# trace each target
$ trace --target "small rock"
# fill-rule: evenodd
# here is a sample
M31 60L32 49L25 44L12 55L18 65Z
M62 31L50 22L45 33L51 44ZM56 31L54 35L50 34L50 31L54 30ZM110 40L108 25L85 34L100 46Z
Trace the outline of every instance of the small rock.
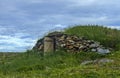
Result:
M81 63L81 65L85 65L93 63L95 61L90 60L92 61L85 61Z
M115 61L107 58L103 58L103 59L90 60L83 61L81 64L81 65L94 64L100 64L111 63Z
M91 48L98 47L100 45L97 43L93 43L95 44L91 44L90 47Z
M101 54L111 53L110 52L110 50L108 49L104 49L99 47L98 49L97 47L97 52Z
M38 50L39 49L40 50L42 50L44 46L43 45L39 46Z
M73 49L73 46L68 46L69 49Z
M105 58L103 59L101 59L97 62L100 63L109 63L115 61L110 59Z
M67 45L65 44L61 44L61 47L65 47Z
M94 49L91 49L92 52L96 52L98 50Z

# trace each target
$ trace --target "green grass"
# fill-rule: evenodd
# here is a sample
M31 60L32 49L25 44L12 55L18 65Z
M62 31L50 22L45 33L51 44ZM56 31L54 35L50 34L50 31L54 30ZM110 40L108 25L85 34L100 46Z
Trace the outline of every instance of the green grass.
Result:
M82 36L92 40L98 41L103 45L107 47L110 47L115 49L116 50L120 50L120 30L108 28L106 27L94 25L90 25L86 26L76 26L65 29L65 33L72 35L76 35L81 37Z
M72 53L68 53L61 50L59 51L47 53L45 54L47 55L43 56L42 52L41 52L30 50L24 53L0 53L0 78L120 78L120 46L119 48L120 42L120 31L103 27L93 26L90 27L86 26L75 26L77 27L73 27L66 29L65 28L65 33L72 34L79 36L84 36L88 38L89 39L91 39L99 41L104 45L107 47L111 47L115 49L117 51L114 51L109 54L104 55L95 53L96 52L88 52ZM112 59L113 61L114 62L104 63L90 63L85 65L81 65L82 62L92 60L101 59L103 58Z
M112 53L107 55L103 55L95 53L89 52L87 53L83 52L75 54L63 52L62 51L58 51L54 53L52 53L52 52L45 55L44 57L33 52L34 51L29 51L29 52L17 55L17 57L12 60L4 59L5 62L0 64L0 77L3 78L22 78L20 77L25 78L60 78L95 78L119 78L120 74L120 58L120 51L112 52ZM112 59L115 61L111 63L99 64L93 64L81 65L82 62L86 60L91 60L100 59L103 58L107 58Z

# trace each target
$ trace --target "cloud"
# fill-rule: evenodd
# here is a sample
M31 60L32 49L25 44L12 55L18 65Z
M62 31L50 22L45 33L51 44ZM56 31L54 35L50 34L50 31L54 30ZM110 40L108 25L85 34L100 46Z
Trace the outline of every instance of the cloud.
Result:
M120 22L120 9L119 11L120 5L119 6L120 1L118 0L75 0L0 0L0 31L1 41L0 43L9 48L9 50L14 49L12 50L21 49L25 49L27 45L28 46L32 46L32 42L33 44L32 40L37 39L40 37L44 36L45 34L46 33L50 31L62 29L71 25L80 24L97 24L102 25L109 26L112 28L118 28L119 30ZM21 46L24 45L26 45L25 46ZM4 43L1 42L3 41ZM27 42L30 41L31 41L31 42ZM13 47L10 46L12 45Z
M68 6L73 7L85 6L89 6L94 4L97 0L66 0L71 4Z
M113 29L117 29L120 30L120 26L106 26Z
M101 1L97 0L66 0L67 3L72 4L68 6L72 7L70 8L75 7L85 7L96 6L99 8L99 6L105 6L115 5L115 6L119 4L119 0L113 0L115 1L111 0L107 1L108 0L99 0ZM107 7L103 7L105 8ZM94 7L94 8L95 8L96 7Z
M88 22L88 19L92 19L92 20L101 17L106 17L110 19L105 19L107 20L101 24L106 24L106 21L109 21L109 23L107 23L107 25L110 25L112 22L113 24L117 21L116 19L120 20L119 19L118 17L119 15L119 11L115 10L118 9L119 9L118 2L118 0L113 1L113 0L108 1L100 0L102 1L96 0L69 0L63 1L65 0L60 0L54 1L56 0L51 0L50 2L47 0L46 1L40 0L28 0L30 1L24 0L18 0L13 2L14 1L8 2L10 1L2 1L3 3L7 2L8 4L7 6L3 6L5 9L6 10L2 9L2 11L4 14L5 17L7 15L7 17L1 20L3 21L2 23L1 21L2 25L4 22L4 20L10 25L25 26L28 28L32 26L33 27L42 27L47 26L46 27L50 28L50 25L60 24L64 24L63 23L68 25L72 23L71 22L68 22L69 18L73 20L74 18L74 22L73 23L76 24L75 20L76 21L79 21L78 23L81 24L85 24L81 22L86 20ZM96 22L96 20L90 22L89 23L96 23ZM112 8L116 8L115 9L111 9L110 6L112 6ZM108 20L111 19L115 19L111 21L110 21ZM99 22L97 22L98 24L102 22L101 21ZM80 21L77 20L79 17ZM118 14L114 14L114 13L118 13ZM49 26L47 25L45 24L49 24ZM9 16L8 16L7 14L9 14ZM72 7L67 7L70 6ZM62 15L64 16L61 16ZM11 19L13 20L10 20ZM39 25L41 26L38 26Z
M57 24L53 26L56 27L54 28L59 27L64 28L68 26L65 25Z
M27 36L23 33L17 33L13 36L5 35L0 35L0 51L5 51L3 50L12 51L19 51L23 50L21 51L28 49L28 48L31 49L29 48L35 44L35 40L31 38L24 38L22 37ZM21 50L19 49L17 48L21 48Z

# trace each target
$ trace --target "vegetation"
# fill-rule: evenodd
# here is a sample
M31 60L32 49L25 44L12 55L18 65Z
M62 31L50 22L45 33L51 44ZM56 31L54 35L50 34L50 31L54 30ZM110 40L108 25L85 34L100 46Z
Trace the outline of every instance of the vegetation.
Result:
M74 78L119 78L120 76L120 58L120 53L119 51L115 52L112 53L107 55L103 55L95 53L90 52L88 53L82 52L77 54L73 54L60 51L59 51L52 53L52 52L43 57L43 56L36 54L36 52L32 51L28 51L28 52L17 55L17 57L16 58L12 57L11 56L11 60L7 59L7 58L3 60L4 62L5 63L1 62L0 65L0 77L3 78L38 78L72 78L76 77ZM102 58L107 58L115 60L113 61L115 62L105 63L100 63L102 64L97 63L93 63L85 65L81 65L82 62L86 60L91 60L100 59Z
M89 27L87 26L83 27L77 26L76 27L72 27L67 29L65 29L65 33L74 34L80 36L85 36L91 39L97 40L101 42L103 44L109 47L107 44L115 45L114 48L117 50L115 51L114 51L109 54L104 55L95 53L96 52L83 52L72 54L74 53L68 53L61 50L60 51L52 52L45 54L45 56L43 56L42 52L35 51L31 50L26 51L28 52L20 53L0 53L0 78L120 78L120 50L118 46L119 44L120 46L120 39L117 38L120 38L119 34L120 32L119 30L115 30L107 28L94 26ZM97 63L91 63L83 65L80 63L83 63L85 61L100 59L104 58L112 59L113 61L114 62L101 63L95 62ZM108 43L107 39L111 40ZM111 35L111 34L115 34L116 35ZM115 42L117 43L114 43ZM112 47L114 46L111 46Z
M73 35L82 36L92 40L98 41L103 45L107 47L114 48L116 50L120 50L120 30L108 28L106 27L95 25L89 25L87 26L76 26L65 29L65 33Z

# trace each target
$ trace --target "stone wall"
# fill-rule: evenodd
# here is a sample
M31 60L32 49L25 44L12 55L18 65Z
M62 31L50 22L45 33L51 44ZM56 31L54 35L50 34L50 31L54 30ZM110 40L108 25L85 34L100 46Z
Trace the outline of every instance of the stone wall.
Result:
M103 53L101 54L105 53L109 53L110 51L110 49L106 48L99 43L99 42L92 40L90 40L84 37L79 37L75 35L70 35L59 32L54 32L56 33L51 33L46 36L52 38L55 42L54 41L55 46L55 50L62 49L63 49L68 52L82 52L80 51L87 52L94 52ZM44 45L44 38L40 40L38 40L38 41L34 47L33 49L37 49L41 51L43 51Z

